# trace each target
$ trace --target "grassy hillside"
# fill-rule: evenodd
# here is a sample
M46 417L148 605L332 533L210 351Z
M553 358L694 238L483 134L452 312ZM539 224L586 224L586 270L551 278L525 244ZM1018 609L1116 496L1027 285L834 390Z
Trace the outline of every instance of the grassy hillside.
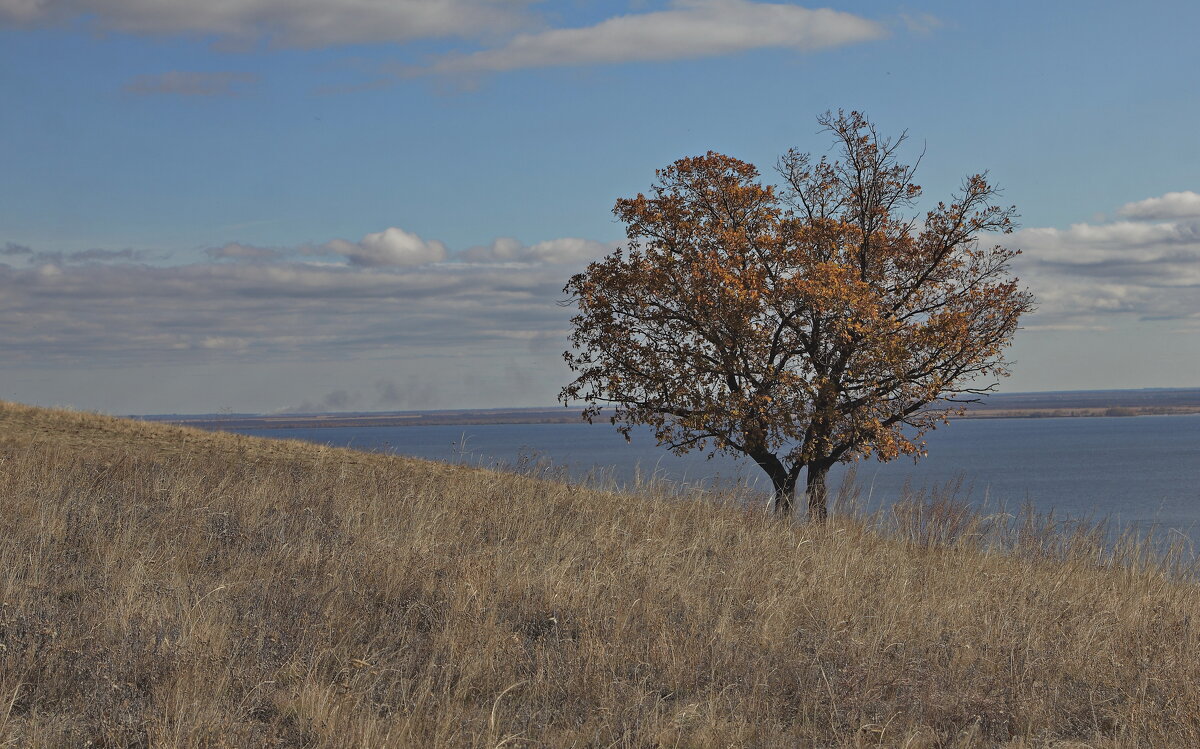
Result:
M1200 746L1200 588L1143 559L1110 560L1085 538L1061 539L1031 529L1007 535L1008 550L998 550L945 508L932 508L887 525L841 515L823 529L777 522L729 504L599 493L559 483L404 459L0 403L0 746L464 746L623 747L724 746L1069 747Z

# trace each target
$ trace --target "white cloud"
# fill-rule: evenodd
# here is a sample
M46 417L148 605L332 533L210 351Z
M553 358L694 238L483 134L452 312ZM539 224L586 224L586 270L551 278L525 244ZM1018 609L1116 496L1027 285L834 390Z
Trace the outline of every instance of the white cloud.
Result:
M477 262L483 263L519 261L524 259L527 247L516 239L509 237L496 238L490 245L469 248L462 253L465 260L473 263Z
M457 263L403 267L315 266L292 259L250 263L206 262L166 267L139 263L29 266L17 268L0 264L0 318L10 323L0 327L0 343L10 364L86 362L208 362L227 359L254 361L294 358L339 360L368 352L401 352L414 356L449 351L483 355L512 355L514 341L496 336L495 331L527 332L531 341L540 333L563 330L569 313L557 305L567 273L561 266L513 264L504 266Z
M889 32L882 24L848 12L750 0L672 0L665 10L614 16L589 27L545 29L545 22L528 9L536 0L0 0L0 26L87 25L97 30L147 35L190 35L214 38L225 47L238 48L263 40L274 46L314 48L367 43L395 43L455 37L486 42L507 39L497 47L435 60L429 67L406 68L402 74L486 72L538 67L702 58L770 47L809 51L883 38ZM236 95L238 85L255 82L247 73L174 71L132 79L124 88L132 94ZM921 16L922 29L936 23L936 19Z
M220 0L0 0L0 25L35 25L64 24L84 19L102 29L139 34L201 34L233 39L267 38L278 45L312 47L375 42L400 42L423 38L458 37L479 38L528 26L531 20L524 11L530 0Z
M206 254L215 260L269 264L276 268L292 267L282 261L291 260L306 267L342 267L346 264L365 268L414 267L445 263L452 266L522 264L582 264L608 254L624 245L624 241L604 242L572 237L556 238L527 245L511 237L498 238L487 244L452 253L441 241L427 239L399 227L391 227L382 231L368 234L357 242L335 239L320 245L301 245L290 247L263 247L234 242L204 250ZM9 254L40 260L62 261L62 253L41 253L9 243L13 248ZM127 250L114 254L114 259L138 259Z
M544 241L527 246L512 238L498 238L489 245L469 248L462 253L463 259L472 263L501 263L508 262L531 263L575 263L586 262L610 253L623 243L604 243L578 238L562 238Z
M380 232L368 234L357 244L338 239L328 243L325 247L334 253L345 256L352 264L367 267L412 266L440 262L446 258L447 250L444 244L435 240L427 241L417 235L396 227L392 227Z
M15 23L32 23L45 16L48 12L46 0L0 0L0 22Z
M242 86L257 83L258 75L244 72L204 72L171 71L159 74L138 76L128 82L123 88L124 92L140 96L160 95L201 96L236 96L243 91Z
M10 364L144 363L167 364L221 361L332 360L400 352L412 357L447 354L482 357L509 356L527 349L540 355L563 348L569 312L557 304L572 267L610 251L617 245L574 238L553 239L529 245L503 238L473 251L450 253L443 243L394 227L351 241L337 240L321 245L266 248L234 242L206 250L206 261L172 266L157 256L148 264L145 252L130 250L63 253L0 242L0 252L13 257L15 265L0 264L0 320L0 344ZM321 262L312 256L339 254L338 262Z
M1037 250L1043 260L1071 264L1090 264L1111 261L1127 261L1142 262L1176 256L1200 244L1200 221L1186 221L1155 223L1119 221L1105 224L1076 223L1066 230L1051 228L1033 228L1021 230L1015 234L1015 241L1026 247Z
M1200 194L1192 191L1169 192L1161 196L1126 204L1119 209L1119 214L1128 218L1139 220L1149 220L1179 218L1200 217Z
M1178 198L1186 193L1169 193L1165 196L1127 204L1119 213L1143 221L1121 220L1099 223L1081 223L1062 229L1048 227L1023 229L1007 237L997 237L995 241L1024 250L1015 264L1024 281L1030 284L1038 298L1039 310L1030 321L1030 327L1077 329L1101 326L1114 315L1144 319L1200 320L1200 220L1186 217L1188 198ZM1173 221L1148 221L1153 217L1163 217L1173 212L1179 216Z
M562 238L537 243L529 247L528 255L535 262L558 263L573 263L591 260L609 253L615 248L615 243L603 243L577 238Z
M245 338L218 336L205 336L198 342L199 348L218 350L224 349L231 350L244 350L250 342Z
M502 47L455 57L442 58L429 68L406 70L409 75L425 72L454 73L505 71L523 68L668 60L710 57L769 47L808 51L883 38L887 33L882 25L853 14L826 9L813 10L793 5L755 2L748 0L676 0L668 10L613 17L590 27L559 29L518 35Z
M206 249L206 254L215 259L252 260L268 260L277 258L281 256L281 252L275 249L244 244L235 242L231 242L221 247Z

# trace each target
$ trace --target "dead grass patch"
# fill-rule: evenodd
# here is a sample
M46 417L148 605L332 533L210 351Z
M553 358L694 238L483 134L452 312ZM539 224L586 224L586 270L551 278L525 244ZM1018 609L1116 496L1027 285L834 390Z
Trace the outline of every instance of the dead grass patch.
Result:
M836 515L826 528L777 522L735 504L616 494L496 472L4 404L0 412L0 741L16 746L625 746L1131 747L1200 745L1200 591L1180 570L1131 551L1115 557L1086 539L1050 542L1047 529L992 531L946 507L913 508L888 520Z

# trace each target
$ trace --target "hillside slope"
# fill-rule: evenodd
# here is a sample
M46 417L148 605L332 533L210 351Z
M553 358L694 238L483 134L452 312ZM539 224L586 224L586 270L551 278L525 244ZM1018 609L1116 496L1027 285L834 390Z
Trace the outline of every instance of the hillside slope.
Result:
M860 518L835 517L826 528L778 522L730 504L605 493L482 470L0 403L0 746L764 746L1108 746L1200 746L1200 589L1145 561L1110 564L1085 540L1054 554L1055 541L1041 536L1002 554L979 547L968 533L925 520L882 533Z

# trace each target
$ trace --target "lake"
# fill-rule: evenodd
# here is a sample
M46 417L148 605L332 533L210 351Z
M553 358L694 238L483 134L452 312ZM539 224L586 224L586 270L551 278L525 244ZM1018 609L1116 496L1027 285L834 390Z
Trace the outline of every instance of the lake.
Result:
M1200 542L1200 416L1144 416L1109 418L960 419L927 435L929 456L916 463L902 458L884 465L873 460L858 464L856 480L869 507L887 506L907 484L914 489L933 489L962 478L962 498L990 507L1005 506L1011 510L1027 502L1039 510L1070 517L1108 517L1121 528L1131 525L1181 529ZM485 466L517 467L520 463L553 465L579 480L594 471L623 486L649 476L700 486L742 484L767 492L771 485L759 468L747 460L721 456L710 461L695 453L680 458L656 446L649 430L636 430L629 444L608 424L587 425L583 423L294 429L239 429L242 434L292 439ZM837 490L848 468L841 465L830 472L830 489Z

